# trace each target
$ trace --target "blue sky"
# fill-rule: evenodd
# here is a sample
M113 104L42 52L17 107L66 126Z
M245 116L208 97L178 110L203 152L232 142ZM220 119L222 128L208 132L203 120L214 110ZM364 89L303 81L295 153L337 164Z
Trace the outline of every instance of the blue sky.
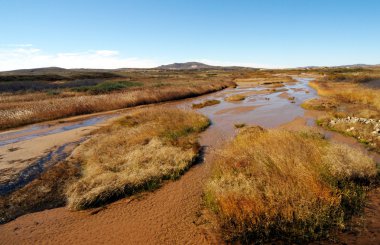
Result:
M339 65L359 63L380 64L380 1L372 0L254 0L248 1L228 0L127 0L123 1L69 0L0 0L0 70L49 66L98 68L137 67L149 67L174 62L199 61L217 65L241 65L261 67L292 67L314 65Z

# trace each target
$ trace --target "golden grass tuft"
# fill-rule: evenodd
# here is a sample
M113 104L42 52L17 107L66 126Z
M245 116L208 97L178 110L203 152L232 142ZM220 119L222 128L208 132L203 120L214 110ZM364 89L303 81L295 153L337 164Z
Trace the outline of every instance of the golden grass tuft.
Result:
M317 90L319 95L333 98L341 102L346 103L357 103L368 106L372 106L378 110L380 110L380 101L379 90L373 89L366 87L362 84L358 83L346 82L333 82L326 80L328 81L321 81L309 82L310 86Z
M205 195L206 204L215 212L224 238L229 241L239 240L245 242L259 242L277 239L295 242L307 241L326 235L329 227L344 227L347 216L355 210L360 209L364 199L364 189L356 180L375 178L377 172L375 164L369 157L359 151L343 146L330 144L318 134L309 132L294 132L275 130L265 130L259 127L249 127L242 129L234 140L218 151L214 161L215 171L206 188Z
M218 100L208 100L200 103L196 103L192 104L192 108L195 109L199 109L209 106L215 105L220 103L220 101Z
M301 106L306 109L323 110L329 113L328 117L319 121L320 125L328 129L332 130L354 137L360 142L365 144L369 149L373 150L380 151L380 138L376 132L372 124L354 123L350 123L346 122L333 125L329 124L330 120L338 118L355 117L379 120L380 116L380 90L368 86L368 83L379 78L373 75L362 75L341 74L337 75L331 75L322 80L310 82L310 86L317 90L318 94L322 96L321 98L305 101Z
M246 96L245 95L237 94L235 95L230 96L224 99L226 100L224 101L233 102L245 100Z
M238 129L241 128L245 127L247 125L244 123L236 123L235 122L234 127Z
M197 140L198 134L209 125L209 120L200 114L172 109L144 109L127 116L113 124L100 130L93 138L76 149L75 161L79 162L82 167L82 177L68 188L66 193L68 198L68 208L73 209L81 209L102 204L125 195L130 195L138 191L156 188L163 180L177 178L193 164L200 150Z
M337 108L337 103L332 99L323 99L319 98L317 99L311 99L304 101L301 105L302 108L309 110L316 110L325 111L332 110Z

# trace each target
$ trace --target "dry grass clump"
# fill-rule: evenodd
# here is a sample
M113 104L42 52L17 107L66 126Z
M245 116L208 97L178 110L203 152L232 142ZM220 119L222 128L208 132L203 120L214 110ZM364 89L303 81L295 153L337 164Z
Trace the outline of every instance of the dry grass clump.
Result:
M366 75L339 74L337 75L329 76L323 80L309 83L323 97L304 102L302 106L306 109L324 110L328 112L329 116L319 121L319 124L324 127L347 135L355 137L358 141L367 145L369 149L380 151L380 139L378 131L378 127L373 127L372 123L353 122L349 120L345 120L345 118L356 117L367 120L372 119L376 121L380 119L380 91L375 88L371 88L365 85L377 77ZM340 123L329 123L336 120Z
M219 151L214 161L215 171L206 188L205 200L208 205L215 213L224 238L229 241L239 240L243 242L260 242L272 240L282 240L296 242L302 242L311 240L327 235L329 227L344 227L346 218L361 208L363 204L365 187L361 183L376 176L377 172L375 164L370 158L359 151L343 146L330 144L319 135L315 133L305 132L300 133L276 130L267 130L257 127L249 127L241 130L235 139Z
M246 124L244 123L236 123L235 122L234 127L238 129L238 128L242 128L246 126Z
M337 108L337 104L334 100L330 99L325 99L320 98L316 99L311 99L304 101L301 105L302 108L309 110L315 110L326 111L333 110Z
M275 74L267 72L260 71L252 73L248 76L243 78L239 78L235 79L235 82L240 83L255 83L263 85L271 85L275 87L280 86L278 87L283 86L280 84L287 83L293 83L297 81L290 76L281 74Z
M363 153L357 150L352 148L345 145L335 144L331 144L326 150L326 155L324 155L322 159L325 165L329 166L329 171L332 176L337 180L352 179L364 179L375 176L377 172L376 167L373 160L367 156L363 155Z
M152 189L158 186L163 180L177 178L193 164L200 150L197 140L198 134L209 125L209 120L200 114L172 109L145 109L125 117L112 125L104 128L90 140L76 149L75 161L79 162L83 169L81 178L69 187L66 193L68 198L68 208L73 209L82 209L93 206L97 206L122 196L129 195L145 189Z
M43 100L18 103L14 102L0 104L0 129L2 129L19 126L32 123L78 115L124 108L140 105L186 98L208 93L220 90L229 86L234 83L228 82L220 82L218 83L202 83L195 85L169 86L160 88L152 88L150 87L117 93L96 95L85 95L63 98L52 98Z
M225 101L232 102L241 101L245 99L246 97L245 95L237 94L235 95L230 96L224 99L227 100Z
M341 82L331 82L327 81L310 82L310 86L317 90L319 95L333 98L343 103L357 103L368 106L372 106L378 110L380 110L380 100L379 91L375 89L368 88L359 83Z
M268 84L268 86L266 87L271 88L280 88L285 86L283 82L278 82L276 83L272 83ZM266 85L265 82L264 85Z
M192 104L192 108L194 109L198 109L203 108L209 106L215 105L220 103L220 101L218 100L208 100L200 103L196 103Z
M360 83L366 83L380 78L378 74L372 74L361 71L362 72L352 73L343 73L331 74L327 76L326 80L336 82L341 82Z

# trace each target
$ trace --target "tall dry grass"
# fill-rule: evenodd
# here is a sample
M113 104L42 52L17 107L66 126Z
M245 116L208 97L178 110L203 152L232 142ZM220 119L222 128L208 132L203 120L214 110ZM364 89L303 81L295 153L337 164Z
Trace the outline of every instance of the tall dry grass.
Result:
M341 133L354 137L360 142L365 144L369 149L373 150L380 151L380 139L375 129L372 124L358 123L349 123L347 122L338 124L330 125L330 121L336 118L343 118L352 117L380 119L380 90L366 85L368 83L379 77L364 75L354 75L348 74L336 76L329 76L322 80L309 83L318 93L322 97L304 102L302 106L306 109L310 109L323 110L328 112L328 116L319 119L318 124L330 130L334 130Z
M325 81L318 81L310 82L310 86L317 90L319 95L333 98L341 102L346 103L359 103L367 106L371 106L380 111L380 91L378 90L369 88L360 83L348 82L332 82L327 80Z
M0 129L15 127L27 124L56 119L72 116L91 113L118 109L140 105L179 99L195 96L220 90L234 84L231 82L215 82L213 83L202 83L191 86L187 85L177 86L171 86L156 88L151 87L117 93L97 95L84 95L65 98L53 98L35 101L23 102L17 102L1 103L0 108Z
M365 187L361 183L375 177L377 173L375 163L368 156L357 150L345 146L332 144L321 138L318 134L307 132L300 133L276 130L267 130L257 127L251 127L242 129L234 140L218 151L214 161L215 171L207 186L205 193L205 199L207 204L215 213L224 238L229 241L239 240L247 243L268 241L277 239L292 242L304 242L326 235L330 227L344 227L346 218L362 207L364 200L364 193Z
M68 207L72 209L81 209L93 206L97 206L119 197L132 194L140 190L156 188L163 180L177 178L193 164L200 150L197 140L198 134L209 125L209 120L200 114L172 109L144 109L128 116L109 126L104 128L90 140L76 149L74 162L78 162L82 167L82 177L70 186L66 193L68 200Z

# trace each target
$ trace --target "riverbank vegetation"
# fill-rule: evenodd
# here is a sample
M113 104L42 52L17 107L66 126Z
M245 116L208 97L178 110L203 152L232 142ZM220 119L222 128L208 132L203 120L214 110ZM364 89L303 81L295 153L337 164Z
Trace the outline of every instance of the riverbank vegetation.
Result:
M344 72L331 72L322 79L318 79L309 84L316 89L321 98L306 101L302 106L306 109L319 110L328 112L326 116L318 120L318 124L326 128L354 137L369 147L367 148L380 152L380 71L376 70L365 70L353 71L347 70Z
M213 163L215 167L214 173L207 185L205 193L205 201L207 205L215 214L218 225L223 236L229 242L238 241L243 243L280 241L301 243L328 236L331 229L340 229L345 227L347 221L353 215L361 211L364 205L366 191L377 176L377 169L373 160L360 151L345 146L330 143L322 138L319 134L311 132L292 132L276 130L265 130L259 127L246 127L241 130L235 139L217 152Z
M198 141L198 134L209 126L209 119L195 112L172 109L156 108L154 109L140 109L92 133L92 137L88 141L77 147L70 158L49 168L33 181L9 194L4 196L0 196L0 223L6 222L26 213L67 205L71 209L77 210L102 205L122 197L131 195L144 190L152 190L159 187L166 180L173 180L179 177L195 163L201 151Z
M70 209L81 209L100 205L116 198L133 194L141 190L157 188L163 180L177 178L189 168L194 163L200 151L200 147L197 141L198 134L209 126L209 119L199 114L177 110L161 109L151 109L138 111L121 119L112 125L103 128L90 140L76 149L77 155L75 161L82 166L82 177L67 189L68 205Z
M245 76L254 71L247 71L240 73L234 70L228 71L221 70L215 71L213 76L209 76L210 71L172 71L150 70L112 70L99 72L91 71L82 71L59 69L46 69L36 73L30 72L25 75L23 71L0 74L0 129L10 128L33 123L79 115L112 110L147 104L156 103L192 97L217 91L230 86L235 86L234 79L239 76Z
M202 83L190 85L174 86L170 86L159 88L149 88L135 89L117 93L94 95L83 95L64 98L54 98L27 102L15 103L14 102L0 104L0 129L2 129L19 126L32 123L78 115L112 110L125 108L140 105L155 103L191 97L220 90L233 84L229 82L219 82L217 83Z

